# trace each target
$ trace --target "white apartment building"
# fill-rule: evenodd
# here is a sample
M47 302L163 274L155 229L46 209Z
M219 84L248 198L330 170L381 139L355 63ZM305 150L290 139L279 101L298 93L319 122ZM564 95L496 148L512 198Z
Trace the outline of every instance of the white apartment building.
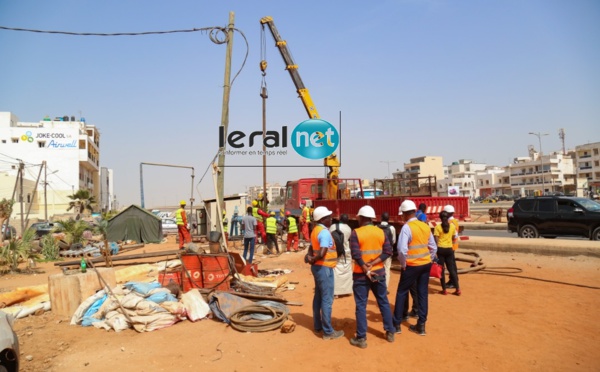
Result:
M476 185L478 196L485 198L489 196L502 195L513 195L510 183L510 173L507 167L488 166L484 171L477 172L476 177Z
M554 153L540 156L538 152L531 150L529 157L519 157L514 159L514 163L509 165L511 188L512 194L524 196L532 196L536 194L545 194L559 192L566 194L575 193L576 181L576 173L573 160L570 156L566 156L560 153Z
M457 162L453 162L450 166L445 166L444 169L445 178L441 179L438 178L437 185L437 189L439 196L448 195L448 188L451 186L455 187L459 192L459 196L463 196L471 198L478 196L476 181L476 175L478 171L482 171L486 169L486 165L481 163L474 163L470 160L462 159Z
M584 179L583 184L577 184L578 191L585 191L584 195L587 196L589 191L593 189L595 193L600 193L600 142L596 142L583 145L576 146L575 151L575 165L579 178Z
M280 185L279 183L272 184L266 183L266 195L270 203L277 203L280 199L282 203L285 193L285 187ZM250 186L247 192L251 199L252 200L258 199L258 195L263 192L263 186Z
M20 122L17 116L10 112L0 112L0 175L0 198L11 198L19 168L19 163L23 162L25 170L24 175L28 188L24 187L23 198L30 210L30 220L36 217L44 220L47 209L50 220L52 215L66 213L70 199L67 197L80 189L88 189L96 200L100 201L100 169L99 165L100 153L100 133L94 125L87 124L84 118L77 119L68 116L52 119L47 117L37 122ZM45 171L40 171L41 166L45 161L46 167ZM33 190L38 179L37 190ZM18 192L15 198L18 202Z
M102 166L100 173L100 197L98 201L98 206L99 211L105 213L112 210L117 210L118 208L116 197L114 194L113 170Z

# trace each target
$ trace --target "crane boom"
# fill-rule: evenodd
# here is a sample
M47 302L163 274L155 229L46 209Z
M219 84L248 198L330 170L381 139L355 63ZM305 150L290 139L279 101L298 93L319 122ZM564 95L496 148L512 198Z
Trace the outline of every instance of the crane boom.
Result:
M319 119L320 117L308 90L305 86L299 74L297 64L295 63L287 46L287 42L281 37L273 21L273 17L267 16L261 19L260 22L263 26L267 25L274 39L286 66L286 69L289 73L296 88L298 94L310 119ZM337 196L339 171L340 163L335 152L324 159L324 166L328 167L329 171L327 176L328 180L328 193L330 198L333 199ZM267 65L266 61L261 61L261 69L264 73Z

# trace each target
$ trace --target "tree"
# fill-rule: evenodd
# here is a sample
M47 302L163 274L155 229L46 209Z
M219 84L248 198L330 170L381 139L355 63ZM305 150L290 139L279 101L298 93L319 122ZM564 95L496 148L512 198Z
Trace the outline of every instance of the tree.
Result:
M14 202L14 200L8 200L4 197L0 202L0 225L4 224L4 223L10 216L11 215Z
M96 203L94 196L90 194L90 190L79 190L73 194L68 196L71 200L67 209L67 211L73 210L77 212L77 216L79 219L80 214L84 213L85 210L90 210L88 211L93 212L93 207Z

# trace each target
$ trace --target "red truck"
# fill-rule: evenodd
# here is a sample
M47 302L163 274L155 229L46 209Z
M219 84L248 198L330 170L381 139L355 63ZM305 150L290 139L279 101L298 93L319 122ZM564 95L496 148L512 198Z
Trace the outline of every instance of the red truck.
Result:
M421 203L425 203L427 207L426 213L429 220L437 220L439 214L445 205L452 205L455 209L454 217L463 220L469 217L469 201L468 197L422 195L429 193L426 191L409 195L393 195L393 189L389 187L381 187L376 180L376 188L384 190L382 195L375 194L372 198L358 198L354 195L364 195L361 179L337 179L338 185L337 198L328 198L327 184L330 180L323 178L305 178L293 181L288 181L286 185L285 202L285 209L297 216L301 215L300 204L303 200L313 207L324 206L333 211L333 218L338 220L341 214L348 214L352 227L357 227L356 215L361 206L370 205L375 209L378 221L380 221L382 212L388 212L390 216L390 223L398 228L404 223L398 213L400 204L407 199L412 200L417 206Z

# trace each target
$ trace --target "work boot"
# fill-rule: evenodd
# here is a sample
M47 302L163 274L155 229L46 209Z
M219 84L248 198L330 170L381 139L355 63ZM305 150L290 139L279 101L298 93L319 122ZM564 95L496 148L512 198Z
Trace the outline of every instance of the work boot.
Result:
M323 337L324 340L332 340L337 339L345 335L343 330L337 330L339 331L335 331L330 334L324 334Z
M417 311L413 310L411 310L408 314L409 317L413 318L417 318L419 317Z
M396 334L400 334L402 333L401 329L401 325L397 325L396 327L395 325L395 332Z
M425 324L418 324L414 325L410 325L409 328L410 331L422 336L426 335L425 328Z
M360 338L354 337L350 339L350 344L354 346L356 346L363 349L367 347L367 343L365 338Z
M395 339L395 336L394 332L392 332L386 331L386 340L391 343L393 343Z

